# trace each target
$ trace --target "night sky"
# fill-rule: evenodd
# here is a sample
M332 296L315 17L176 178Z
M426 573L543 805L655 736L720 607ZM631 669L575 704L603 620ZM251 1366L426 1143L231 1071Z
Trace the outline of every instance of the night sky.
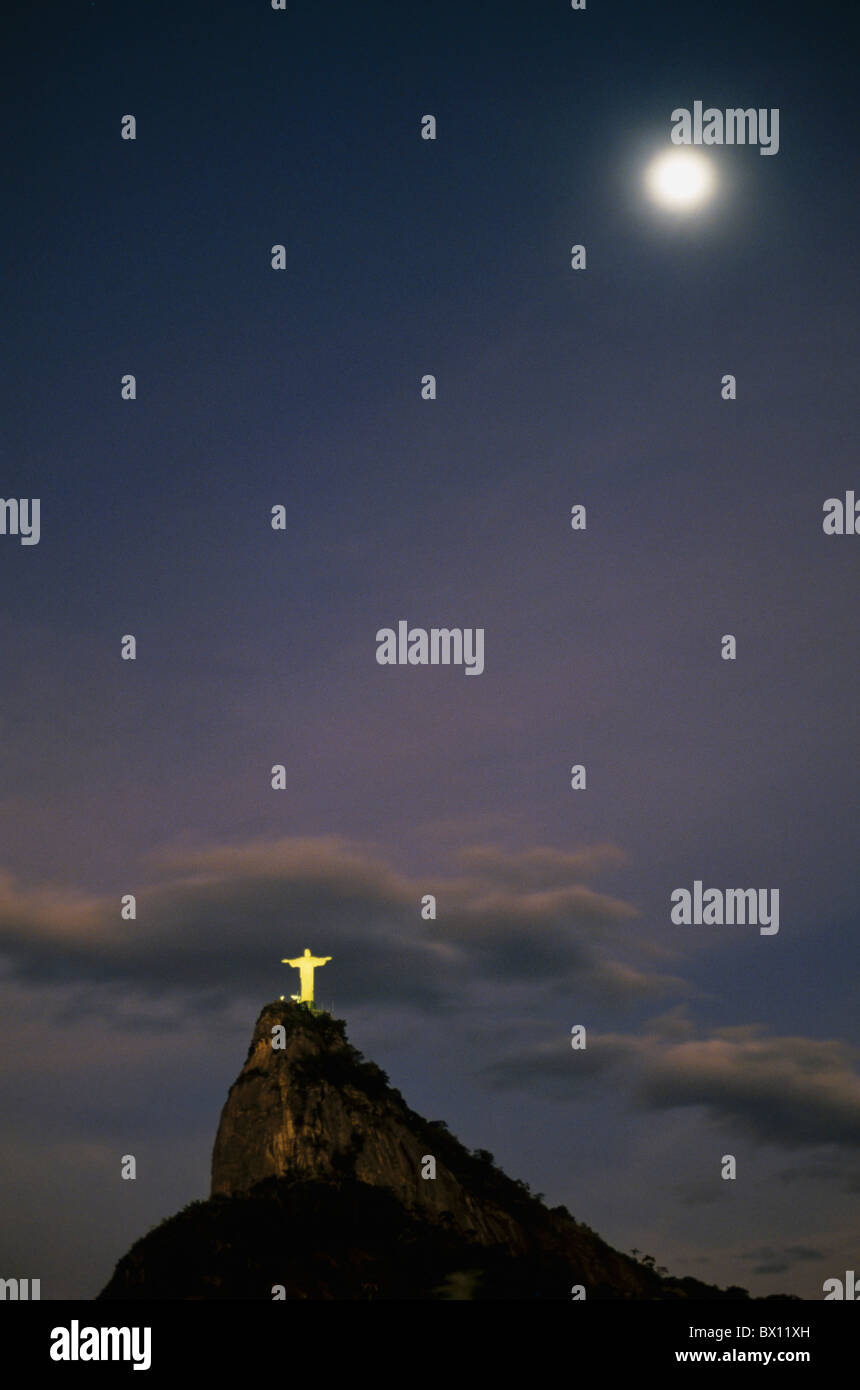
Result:
M522 3L347 4L304 1L133 6L96 2L7 7L1 496L42 499L39 544L0 535L0 987L2 1096L0 1277L42 1278L42 1298L94 1297L133 1240L209 1188L210 1146L261 1006L298 985L282 956L324 954L316 992L409 1102L625 1250L642 1249L675 1274L812 1298L859 1259L858 788L857 536L823 534L824 500L856 489L857 293L856 87L849 7L840 4ZM711 146L716 197L684 216L648 201L643 171L669 144L672 110L711 106L780 109L780 151ZM375 633L399 622L485 630L485 669L379 666ZM781 930L670 923L670 892L704 885L779 889ZM120 1180L121 1155L137 1156L137 1181ZM570 1049L572 1025L588 1026L587 1051ZM586 765L587 790L571 790L571 764ZM737 1180L720 1179L722 1155L736 1155ZM137 660L120 659L122 635L137 637ZM120 399L123 374L136 375L137 400ZM720 659L725 633L737 636L737 661ZM721 399L723 374L737 376L737 400ZM575 503L587 506L587 530L570 529ZM424 374L437 376L437 400L421 400ZM137 895L137 920L119 917L126 893ZM421 920L420 901L436 894L437 920ZM582 243L588 269L572 270L570 246ZM437 140L420 138L424 114L436 115ZM286 246L287 270L271 269L274 244ZM272 765L285 765L286 790L271 789Z

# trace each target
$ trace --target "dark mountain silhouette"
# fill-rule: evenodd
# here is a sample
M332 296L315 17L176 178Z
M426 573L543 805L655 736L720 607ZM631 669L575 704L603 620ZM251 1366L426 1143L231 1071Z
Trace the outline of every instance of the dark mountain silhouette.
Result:
M695 1280L661 1277L649 1257L641 1262L613 1249L563 1207L549 1208L522 1182L506 1177L486 1151L469 1152L440 1121L427 1121L409 1108L383 1072L348 1043L344 1022L294 1003L267 1004L257 1021L246 1062L225 1103L213 1149L211 1198L192 1204L139 1240L119 1263L100 1299L499 1299L571 1299L573 1285L583 1285L587 1299L747 1298L743 1289L721 1290Z

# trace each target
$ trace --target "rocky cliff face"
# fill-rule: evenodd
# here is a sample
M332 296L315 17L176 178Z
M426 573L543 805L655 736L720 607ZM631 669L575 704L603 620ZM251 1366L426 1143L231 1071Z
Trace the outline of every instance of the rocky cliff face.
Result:
M477 1199L442 1159L440 1149L450 1151L450 1139L442 1128L434 1135L430 1126L411 1110L377 1067L364 1062L348 1042L342 1025L328 1014L314 1014L293 1002L268 1005L258 1018L247 1060L225 1103L215 1141L212 1164L212 1196L248 1193L259 1182L271 1177L337 1180L346 1174L368 1184L388 1188L408 1207L415 1207L431 1219L450 1218L463 1233L483 1244L505 1243L519 1251L526 1247L522 1230L509 1213L491 1201ZM436 1179L421 1177L422 1167L427 1156L436 1159ZM284 1047L273 1047L283 1038Z
M744 1290L722 1291L693 1280L670 1280L610 1247L561 1207L550 1210L521 1182L508 1178L485 1151L469 1152L440 1121L428 1121L411 1110L380 1069L350 1046L342 1021L292 1003L267 1004L257 1020L247 1058L223 1108L213 1151L211 1197L168 1219L131 1248L100 1297L106 1299L436 1299L570 1299L573 1285L583 1285L588 1299L744 1298ZM435 1177L424 1177L430 1159L435 1160Z

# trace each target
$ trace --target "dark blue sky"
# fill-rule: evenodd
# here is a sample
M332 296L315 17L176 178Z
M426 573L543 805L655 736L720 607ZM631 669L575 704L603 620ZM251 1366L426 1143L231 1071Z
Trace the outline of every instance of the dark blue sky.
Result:
M622 1247L646 1249L679 1273L818 1298L822 1280L856 1264L860 1081L857 1074L857 537L822 534L822 502L855 488L857 180L850 11L840 6L627 4L369 5L105 5L21 7L5 23L7 79L2 496L41 497L40 544L1 535L0 910L8 1111L0 1162L8 1225L0 1275L42 1277L44 1297L95 1293L126 1246L156 1220L204 1192L218 1112L262 1004L286 989L279 960L308 946L332 957L322 992L415 1108L437 1117ZM645 165L669 140L671 111L694 103L780 109L780 152L714 147L718 197L687 219L653 208L641 190ZM781 932L671 926L669 892L693 883L780 888ZM404 618L416 626L485 627L486 671L377 666L375 632ZM577 1021L594 1032L579 1073L566 1040ZM143 906L136 924L118 922L117 897L133 891ZM739 1154L738 1182L714 1182L722 1152ZM439 897L438 923L421 923L416 905L427 891ZM119 1182L119 1154L139 1155L138 1184ZM569 790L570 763L587 764L588 791ZM138 661L119 661L121 634L136 634ZM572 503L587 504L588 531L570 531ZM570 245L587 244L588 270L570 270ZM737 634L738 661L719 660L724 632ZM137 376L137 401L119 399L123 373ZM435 143L418 138L425 112L439 121ZM272 764L286 765L287 791L269 789ZM62 1057L38 1044L47 1028L62 1036ZM287 271L270 269L272 244L287 246ZM738 400L720 400L725 372L737 375ZM426 372L438 377L438 400L419 399ZM124 114L137 116L137 141L119 139ZM268 525L276 503L288 509L285 533Z

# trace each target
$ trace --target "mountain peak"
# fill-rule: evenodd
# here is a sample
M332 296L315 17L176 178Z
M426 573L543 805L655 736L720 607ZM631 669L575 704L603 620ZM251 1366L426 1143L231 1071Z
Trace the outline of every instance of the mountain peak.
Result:
M349 1044L344 1021L298 1003L279 1001L266 1005L257 1020L247 1058L223 1108L213 1152L211 1196L248 1194L258 1183L274 1178L338 1181L347 1178L388 1189L405 1205L432 1219L444 1219L481 1244L507 1243L517 1250L524 1248L523 1233L507 1206L477 1195L472 1189L490 1176L482 1172L482 1163L449 1134L444 1123L425 1120L409 1108L383 1071ZM500 1175L511 1199L526 1199L528 1191ZM421 1176L433 1166L436 1177Z
M213 1150L210 1199L192 1204L138 1241L120 1262L101 1299L319 1298L324 1299L542 1298L653 1299L746 1297L744 1290L720 1290L691 1279L664 1279L652 1268L614 1250L561 1206L550 1210L526 1183L507 1177L485 1150L468 1151L441 1121L429 1121L412 1111L381 1069L350 1045L343 1020L304 1004L281 1000L266 1004L256 1021L247 1057L223 1107Z

